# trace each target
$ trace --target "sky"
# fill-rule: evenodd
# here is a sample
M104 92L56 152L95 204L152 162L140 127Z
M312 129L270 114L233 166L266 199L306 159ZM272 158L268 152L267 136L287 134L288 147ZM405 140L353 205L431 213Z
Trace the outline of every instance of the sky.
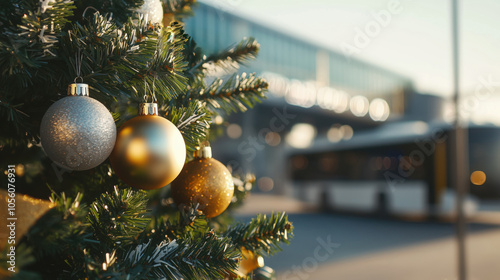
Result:
M238 14L305 40L308 40L344 53L351 51L353 56L405 75L413 80L417 91L450 97L453 91L451 29L451 5L449 0L311 0L307 1L291 0L201 0L232 13ZM500 15L500 0L462 0L460 6L460 60L461 90L463 94L472 95L477 104L471 107L483 118L497 118L500 124L500 113L494 114L500 103L500 90L493 87L500 87Z

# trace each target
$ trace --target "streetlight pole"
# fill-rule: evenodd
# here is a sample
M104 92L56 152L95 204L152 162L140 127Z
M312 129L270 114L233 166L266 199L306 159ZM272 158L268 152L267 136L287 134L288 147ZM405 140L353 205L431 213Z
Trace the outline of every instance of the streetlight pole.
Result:
M458 280L467 280L466 243L467 225L466 216L464 210L464 204L468 186L468 176L469 172L468 163L468 132L460 117L459 106L460 102L459 61L459 0L451 0L452 10L452 35L453 57L453 76L454 98L455 107L454 138L454 150L453 181L456 188L456 224L457 249Z

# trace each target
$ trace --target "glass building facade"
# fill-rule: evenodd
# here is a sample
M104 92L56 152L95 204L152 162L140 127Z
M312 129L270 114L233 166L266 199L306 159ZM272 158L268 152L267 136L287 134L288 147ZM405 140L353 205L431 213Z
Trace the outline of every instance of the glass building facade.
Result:
M314 83L319 87L327 86L345 92L352 97L358 95L364 96L370 101L376 98L381 98L387 102L394 117L404 114L404 92L412 89L411 80L405 77L382 68L353 58L336 51L302 40L296 36L275 30L272 26L266 26L230 13L204 3L199 3L195 10L196 16L188 18L185 23L186 32L195 38L197 43L208 54L222 50L238 42L246 37L255 37L262 46L257 61L253 61L242 71L277 74L291 81L295 80Z

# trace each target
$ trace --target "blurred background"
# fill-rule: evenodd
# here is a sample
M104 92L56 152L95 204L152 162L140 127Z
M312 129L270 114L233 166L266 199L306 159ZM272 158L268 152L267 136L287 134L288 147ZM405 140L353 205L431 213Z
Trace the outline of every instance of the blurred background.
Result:
M186 20L186 31L209 53L231 45L245 37L255 37L262 47L258 58L237 71L256 72L269 81L268 99L248 113L214 120L223 136L212 144L215 157L235 170L255 172L257 179L255 189L237 217L244 220L256 213L287 211L295 227L295 238L282 254L266 258L266 263L277 271L278 279L457 279L457 254L454 223L456 194L450 173L454 152L450 144L455 110L453 102L451 1L418 0L313 0L309 1L273 0L202 0L195 9L196 16ZM466 247L469 279L498 279L500 250L500 144L500 30L500 2L493 0L463 0L460 6L460 84L462 100L458 107L460 115L468 125L470 180L464 207L469 221Z

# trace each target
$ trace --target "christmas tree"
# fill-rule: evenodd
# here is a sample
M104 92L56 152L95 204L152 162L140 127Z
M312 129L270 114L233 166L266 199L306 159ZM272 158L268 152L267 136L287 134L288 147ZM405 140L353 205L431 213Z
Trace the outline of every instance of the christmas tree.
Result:
M0 5L0 113L2 117L0 143L0 170L5 176L2 183L2 220L6 221L9 231L1 236L2 256L0 275L7 278L20 279L251 279L252 269L261 265L261 257L279 252L281 243L288 243L294 229L284 213L258 216L247 223L234 222L229 212L241 203L254 180L251 174L233 174L212 157L207 140L214 137L212 121L216 116L245 111L264 99L267 82L254 74L237 73L238 65L246 63L257 55L260 46L254 38L246 39L217 53L205 54L183 30L182 20L192 15L192 0L1 0Z

